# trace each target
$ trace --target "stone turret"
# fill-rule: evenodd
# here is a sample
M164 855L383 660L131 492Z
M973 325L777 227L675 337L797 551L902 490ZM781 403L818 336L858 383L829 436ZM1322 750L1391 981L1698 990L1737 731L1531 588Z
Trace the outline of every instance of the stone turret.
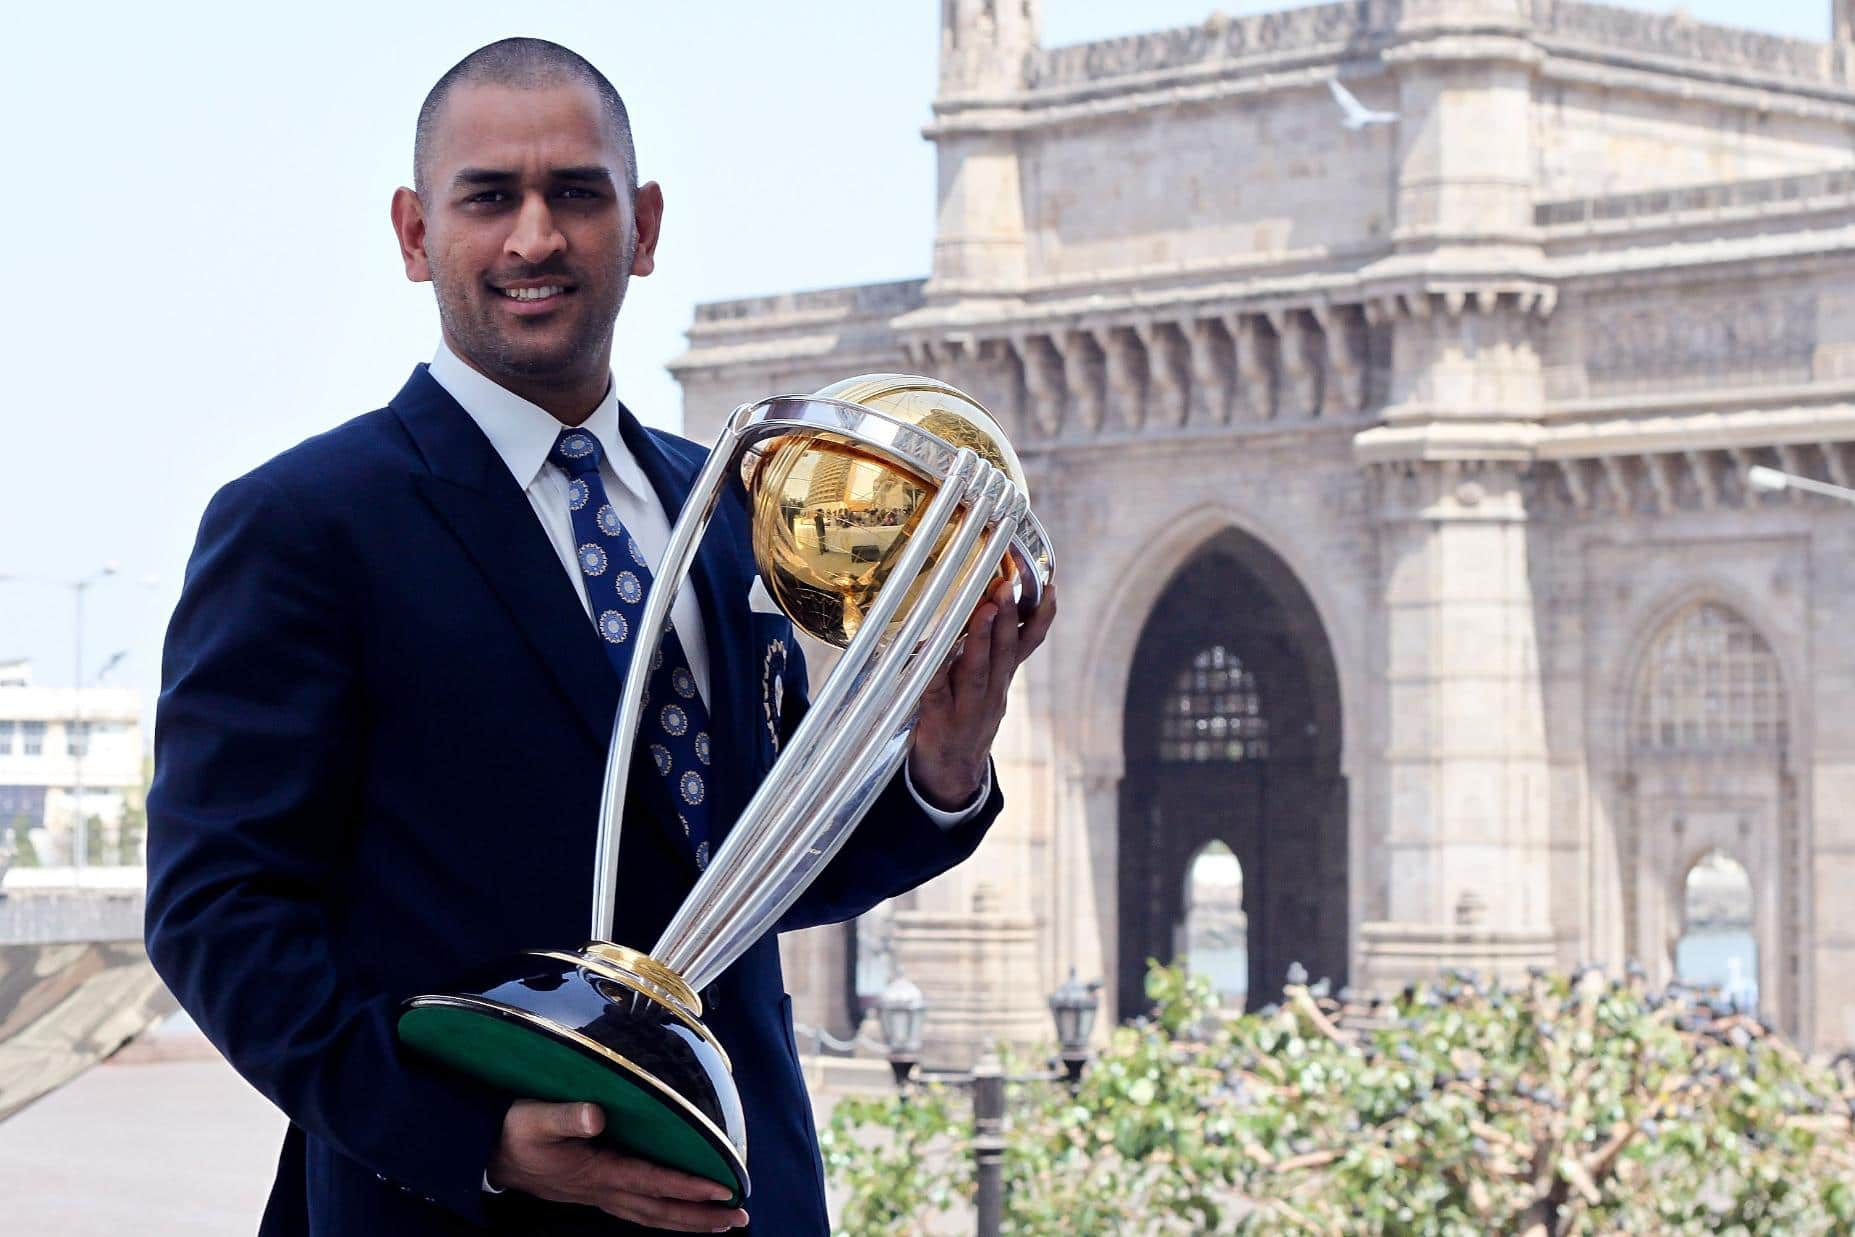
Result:
M1041 0L942 0L940 71L940 97L1009 95L1023 89L1025 57L1040 44Z
M934 120L925 133L938 144L939 207L929 299L946 303L1017 287L1026 275L1025 225L1018 145L1014 135L987 124L987 118L1014 107L1028 86L1027 63L1038 47L1041 0L943 0L939 89Z

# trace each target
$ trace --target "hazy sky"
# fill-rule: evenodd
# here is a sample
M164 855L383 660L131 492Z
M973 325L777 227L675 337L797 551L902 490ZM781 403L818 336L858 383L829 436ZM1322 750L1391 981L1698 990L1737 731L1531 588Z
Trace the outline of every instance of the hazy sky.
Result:
M391 189L409 178L411 123L430 82L471 48L513 33L566 42L603 68L628 99L643 176L663 183L668 208L657 274L633 284L619 323L615 373L622 398L649 423L680 426L680 393L665 373L698 301L922 275L928 266L935 189L932 148L919 137L935 87L939 0L743 0L680 4L542 0L514 3L390 0L283 5L238 4L31 4L14 11L0 55L0 114L14 186L0 198L7 296L0 315L0 575L71 579L116 561L121 573L92 590L86 624L86 679L116 650L129 654L111 681L155 694L162 627L176 597L199 514L214 488L304 437L385 402L438 338L428 287L405 282L386 216ZM0 657L31 656L40 683L72 680L71 591L17 578L0 581ZM1198 22L1218 7L1237 14L1283 5L1183 0L1045 0L1045 43L1063 44ZM1690 3L1694 16L1810 38L1827 38L1830 0Z

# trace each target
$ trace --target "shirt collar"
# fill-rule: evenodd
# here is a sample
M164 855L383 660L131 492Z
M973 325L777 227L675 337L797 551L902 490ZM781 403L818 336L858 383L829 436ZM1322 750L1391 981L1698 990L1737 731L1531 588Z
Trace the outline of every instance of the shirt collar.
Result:
M517 483L525 492L539 477L563 425L547 411L504 388L464 362L441 340L429 368L430 376L444 388L480 428ZM600 404L579 428L596 437L618 482L636 498L655 501L655 495L641 468L622 437L615 385L609 382Z

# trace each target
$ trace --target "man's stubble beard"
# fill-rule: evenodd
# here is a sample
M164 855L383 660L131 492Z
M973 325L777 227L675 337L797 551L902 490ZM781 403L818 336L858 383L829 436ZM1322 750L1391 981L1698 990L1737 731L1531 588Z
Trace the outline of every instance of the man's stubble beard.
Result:
M492 298L484 300L482 317L473 316L469 300L450 295L451 282L434 268L431 274L442 330L475 366L493 376L500 375L545 385L550 376L571 381L577 370L576 362L603 349L608 364L617 315L625 298L636 245L635 235L628 238L613 283L615 295L610 311L596 311L581 320L579 331L558 350L524 353L517 338L499 329L493 319L495 310ZM591 294L583 281L576 296ZM488 290L486 299L501 295Z

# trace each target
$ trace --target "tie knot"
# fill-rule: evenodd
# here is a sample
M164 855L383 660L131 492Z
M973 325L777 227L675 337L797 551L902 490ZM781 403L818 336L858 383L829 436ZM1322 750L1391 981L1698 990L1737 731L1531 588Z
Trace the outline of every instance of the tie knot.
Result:
M597 471L601 456L601 449L596 439L591 433L578 429L564 429L558 436L549 454L549 460L571 477L579 477Z

